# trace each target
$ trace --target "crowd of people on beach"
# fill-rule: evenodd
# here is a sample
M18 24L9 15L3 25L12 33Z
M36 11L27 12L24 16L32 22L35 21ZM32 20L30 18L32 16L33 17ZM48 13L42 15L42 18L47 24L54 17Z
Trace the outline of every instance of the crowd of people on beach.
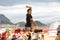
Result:
M25 30L25 29L20 29L20 28L16 29L15 31L12 30L12 31L10 31L8 30L8 31L6 31L1 34L0 34L0 40L38 40L38 39L43 39L44 40L44 33L43 33L42 29L39 29L39 30L38 29L35 29L33 28L32 30L28 31ZM37 30L37 31L36 31Z
M1 34L0 35L0 40L44 40L46 36L44 35L45 33L43 30L38 27L34 27L36 28L32 28L29 32L29 30L21 29L22 28L17 28L17 29L13 31L14 30L10 31L8 30L4 32ZM55 39L56 40L60 40L60 26L58 26L57 31L57 35ZM47 33L48 33L48 32L47 31Z

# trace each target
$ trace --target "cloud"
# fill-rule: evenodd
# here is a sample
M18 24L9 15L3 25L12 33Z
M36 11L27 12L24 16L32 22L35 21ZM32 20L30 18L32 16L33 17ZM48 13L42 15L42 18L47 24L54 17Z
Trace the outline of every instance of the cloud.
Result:
M33 12L32 16L33 15L34 20L37 19L44 23L50 22L49 23L53 21L59 21L60 19L57 18L60 18L60 3L58 2L51 2L49 3L39 3L33 4L35 3L31 4L33 9L32 14ZM28 9L25 8L26 4L15 4L17 5L9 6L0 6L0 13L6 15L11 21L15 23L21 21L25 21L26 10Z
M44 23L48 23L46 22L50 23L54 21L59 21L60 19L60 3L54 2L50 2L52 3L41 3L41 5L38 3L34 5L37 5L32 8L34 9L33 12L34 13L36 14L33 14L35 19L37 19Z
M0 5L7 6L9 6L19 4L32 4L30 3L34 4L32 3L37 3L40 2L38 3L44 2L42 3L54 2L60 2L60 0L0 0Z
M25 5L26 7L25 3L24 5L20 5L8 6L0 6L0 14L3 14L7 16L11 21L15 23L21 21L23 18L25 20L26 9Z
M5 6L9 6L19 4L23 4L27 3L29 1L26 2L26 0L0 0L0 5Z

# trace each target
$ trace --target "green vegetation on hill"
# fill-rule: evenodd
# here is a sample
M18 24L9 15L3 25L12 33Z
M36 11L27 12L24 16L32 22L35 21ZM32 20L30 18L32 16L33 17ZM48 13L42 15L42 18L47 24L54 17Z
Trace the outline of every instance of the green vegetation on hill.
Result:
M2 14L0 14L0 24L12 24L12 22L6 17Z
M34 21L36 22L38 26L47 26L39 21ZM22 27L26 26L25 25L25 22L18 22L20 23L15 23Z

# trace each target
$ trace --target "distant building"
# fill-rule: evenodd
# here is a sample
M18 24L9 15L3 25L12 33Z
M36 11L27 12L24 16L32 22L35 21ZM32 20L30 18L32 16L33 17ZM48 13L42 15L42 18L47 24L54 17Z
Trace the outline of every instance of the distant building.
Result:
M1 23L0 28L5 28L9 27L12 28L16 26L12 24L11 24L2 24Z

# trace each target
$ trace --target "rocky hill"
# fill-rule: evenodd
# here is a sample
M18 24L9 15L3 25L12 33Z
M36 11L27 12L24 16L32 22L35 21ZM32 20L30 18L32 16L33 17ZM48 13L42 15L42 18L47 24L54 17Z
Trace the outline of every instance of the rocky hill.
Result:
M12 23L5 15L1 14L0 15L0 24L12 24Z
M45 24L39 21L34 21L36 22L38 26L47 26ZM15 23L22 27L24 27L25 23L26 22L17 22L19 23Z

